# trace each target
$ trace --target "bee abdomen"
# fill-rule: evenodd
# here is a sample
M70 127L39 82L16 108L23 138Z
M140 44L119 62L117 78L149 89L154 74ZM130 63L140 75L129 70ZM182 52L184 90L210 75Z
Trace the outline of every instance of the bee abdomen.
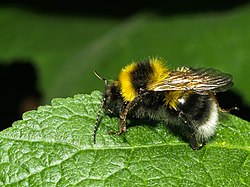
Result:
M211 95L190 94L190 95L184 97L179 99L178 109L179 109L183 116L184 122L186 119L186 125L190 126L188 128L194 131L197 141L201 143L205 142L205 141L215 134L216 127L218 120L218 109L217 104L214 99Z

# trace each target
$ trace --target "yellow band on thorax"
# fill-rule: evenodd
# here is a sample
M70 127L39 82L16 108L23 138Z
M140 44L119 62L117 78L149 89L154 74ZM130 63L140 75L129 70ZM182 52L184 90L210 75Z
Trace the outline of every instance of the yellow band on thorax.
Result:
M150 64L152 68L153 72L150 76L150 77L149 81L150 80L148 84L148 88L150 91L153 86L154 85L165 80L169 75L170 71L168 69L164 64L164 61L161 59L157 58L153 58L151 59L150 60Z
M119 75L118 80L121 91L121 94L125 101L133 101L136 96L136 90L135 90L131 81L131 74L134 70L136 66L136 63L131 63L133 64L128 65L124 68L122 69L120 74Z
M136 91L134 87L132 78L133 74L135 71L138 64L139 63L133 63L129 65L128 65L122 69L120 73L118 78L118 82L121 92L121 94L125 101L130 101L134 100L138 93ZM169 71L164 65L164 61L161 59L155 58L151 58L150 60L149 58L149 63L150 67L152 70L148 75L148 77L145 77L145 80L148 81L146 85L147 86L147 90L150 91L150 87L155 84L164 80L168 77L170 72Z

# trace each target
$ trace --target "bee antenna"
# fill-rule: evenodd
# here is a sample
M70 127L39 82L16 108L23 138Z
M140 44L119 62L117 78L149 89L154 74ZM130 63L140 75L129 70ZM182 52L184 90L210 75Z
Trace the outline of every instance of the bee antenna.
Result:
M105 83L105 87L108 83L108 80L104 78L97 73L97 71L94 71L95 76L99 79L104 81Z
M99 125L99 122L100 114L102 110L102 109L104 106L106 99L106 97L104 96L101 104L100 105L99 109L97 113L96 118L94 129L93 136L93 143L96 144L96 136ZM108 86L108 80L99 75L95 70L94 72L95 76L99 79L104 81L105 85L105 87Z
M94 126L93 137L93 141L95 145L96 143L96 136L99 125L99 120L101 111L104 105L106 98L104 97L97 113L96 118L95 124Z

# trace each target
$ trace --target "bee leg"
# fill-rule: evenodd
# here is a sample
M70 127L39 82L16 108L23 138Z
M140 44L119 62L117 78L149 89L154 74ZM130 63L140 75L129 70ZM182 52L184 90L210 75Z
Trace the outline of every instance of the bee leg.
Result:
M184 115L184 112L180 111L178 115L178 116L182 121L184 124L184 126L182 128L183 135L188 139L190 145L193 150L197 150L201 149L204 145L204 144L199 142L197 139L194 125L190 122L190 118L188 116Z
M197 150L201 149L204 145L204 144L198 142L196 136L195 137L195 132L191 133L187 133L186 136L188 138L189 142L190 145L193 150Z
M123 110L120 112L119 117L119 127L118 132L109 131L108 133L111 134L115 134L120 135L125 132L126 132L126 123L127 115L130 110L134 108L140 99L142 97L138 96L134 99L134 100L125 104L124 105Z
M119 125L118 132L114 131L109 131L107 132L111 135L113 134L120 135L125 132L126 132L126 120L127 114L129 110L129 108L128 108L131 102L127 103L126 102L123 106L123 108L121 112L119 114Z
M185 136L188 140L190 145L193 150L198 150L202 148L205 145L202 141L201 143L197 137L197 134L195 130L195 129L191 123L187 124L189 125L189 127L185 133L184 134Z
M120 113L119 120L119 127L118 132L114 131L108 131L108 132L111 136L113 134L120 135L125 132L126 132L126 114L124 114L124 111L121 115Z
M122 133L126 132L126 121L128 112L134 108L140 99L140 96L137 96L134 100L128 103L127 104L122 113L120 113L119 118L119 126L118 135L122 134Z
M126 116L120 116L119 123L119 129L117 134L119 135L125 132L126 132Z
M219 111L225 113L229 113L234 110L238 110L240 109L236 106L226 109L221 108L219 105L219 103L217 99L214 94L210 94L211 97L216 104Z

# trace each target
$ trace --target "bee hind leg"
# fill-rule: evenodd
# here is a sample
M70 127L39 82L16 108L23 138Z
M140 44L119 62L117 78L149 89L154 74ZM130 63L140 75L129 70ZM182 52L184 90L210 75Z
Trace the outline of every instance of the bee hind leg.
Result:
M198 141L197 135L195 129L196 129L195 127L190 121L189 117L185 115L184 114L182 111L180 111L178 117L182 120L183 124L182 128L181 129L182 133L185 138L187 138L188 141L190 145L193 150L198 150L202 148L205 144L202 142Z
M205 144L201 143L198 141L197 140L196 135L195 137L195 132L191 133L186 133L186 136L189 141L189 143L192 149L194 150L198 150L202 148Z

